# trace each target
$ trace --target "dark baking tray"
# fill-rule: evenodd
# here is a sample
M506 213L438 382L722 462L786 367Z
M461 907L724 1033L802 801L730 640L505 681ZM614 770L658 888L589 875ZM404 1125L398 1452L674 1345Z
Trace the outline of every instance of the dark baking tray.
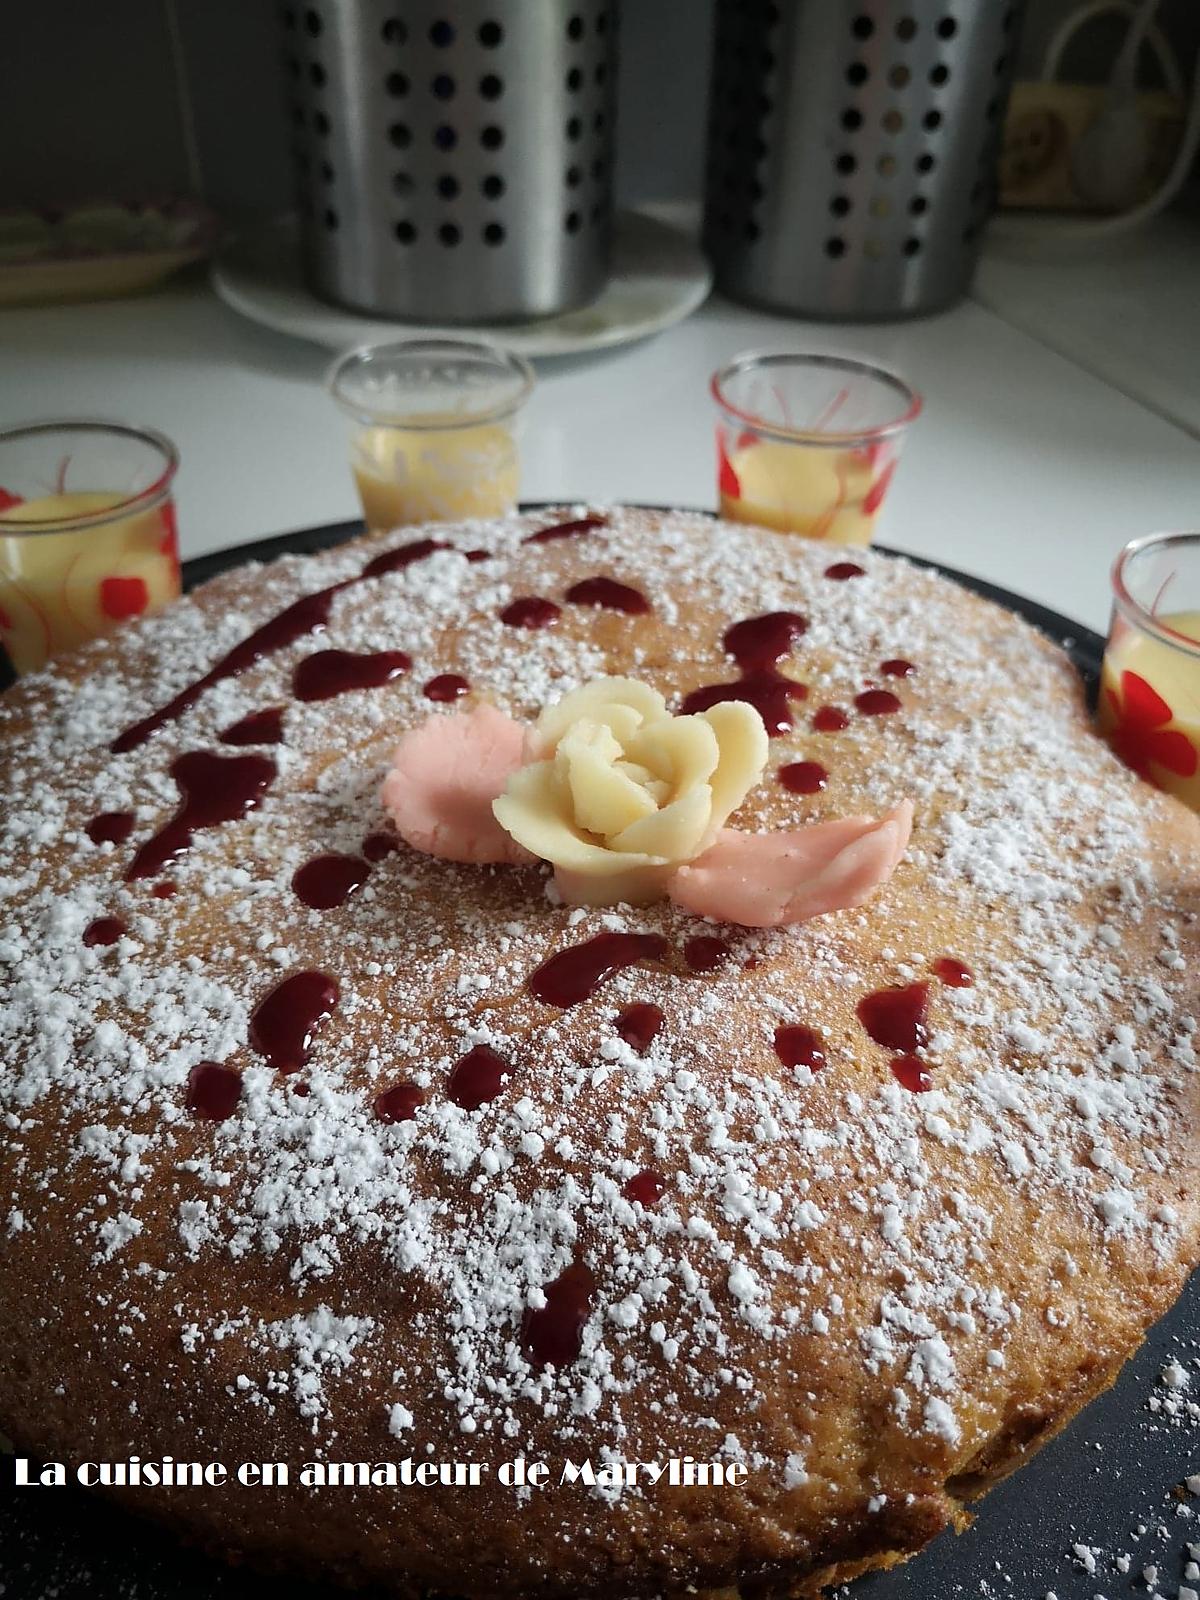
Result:
M963 1535L944 1534L908 1565L860 1580L844 1592L858 1600L954 1600L961 1596L1042 1600L1049 1590L1062 1600L1147 1596L1142 1567L1157 1566L1159 1592L1174 1597L1184 1579L1188 1541L1200 1545L1200 1497L1188 1497L1182 1479L1200 1469L1200 1419L1188 1419L1186 1399L1200 1400L1200 1279L1196 1273L1173 1311L1157 1325L1114 1387L1020 1470L981 1502L974 1525ZM186 1550L159 1530L118 1514L78 1489L16 1489L8 1462L0 1470L0 1600L332 1600L317 1574L311 1582L269 1579L225 1566ZM974 577L909 556L1015 612L1064 646L1094 694L1103 647L1102 637L1037 604ZM346 522L303 530L190 560L183 569L188 589L244 561L327 549L363 531L360 522ZM1159 1380L1163 1366L1175 1359L1192 1373L1175 1417L1149 1409L1173 1396ZM1075 1552L1076 1545L1093 1553L1094 1571ZM337 1490L331 1490L328 1515L337 1516ZM1115 1558L1129 1556L1128 1572L1116 1570Z

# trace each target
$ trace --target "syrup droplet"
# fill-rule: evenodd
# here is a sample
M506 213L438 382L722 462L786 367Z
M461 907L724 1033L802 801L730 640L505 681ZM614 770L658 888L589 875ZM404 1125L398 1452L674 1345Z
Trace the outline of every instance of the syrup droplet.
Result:
M473 1111L495 1099L513 1073L512 1065L487 1044L477 1044L452 1067L446 1090L450 1099L465 1110Z
M423 692L426 698L434 702L445 703L451 702L467 694L470 689L469 681L461 675L450 673L434 676L425 684Z
M380 687L406 672L411 667L411 658L400 650L361 654L333 649L318 652L303 659L295 668L292 685L296 698L304 702L322 701L355 690Z
M700 935L686 939L683 949L684 959L690 970L699 974L714 971L725 963L730 954L729 947L725 940L715 936Z
M492 552L486 549L480 548L465 551L465 559L472 564L484 561L490 559Z
M375 557L362 569L361 578L368 579L406 568L413 563L438 551L452 548L447 542L426 538L408 543L391 551L385 552Z
M775 612L747 619L732 625L723 636L723 647L737 662L742 676L736 682L702 686L685 697L681 709L684 714L701 713L720 703L735 700L746 702L757 710L768 733L772 735L787 732L792 726L790 701L807 698L808 687L786 676L778 670L778 663L807 628L807 621L801 614L793 612Z
M587 516L582 518L561 522L536 531L525 538L522 543L531 544L542 544L586 534L607 525L605 517L599 516Z
M398 852L401 846L399 836L390 832L378 831L365 836L362 847L362 854L368 862L373 863L380 861L390 854Z
M516 598L500 612L500 620L507 625L531 630L544 628L555 622L561 614L558 606L550 600L535 595Z
M826 577L835 581L844 581L865 575L865 569L855 563L848 561L834 563L824 571Z
M644 1054L658 1033L664 1021L664 1016L660 1007L650 1002L635 1002L621 1009L614 1021L615 1031L629 1046L640 1053Z
M799 761L782 766L777 773L779 782L789 791L800 794L813 794L824 790L827 784L828 773L822 765L813 761Z
M645 1169L632 1177L623 1186L622 1193L625 1198L634 1203L639 1203L647 1207L655 1205L659 1202L666 1191L667 1185L662 1175L650 1169Z
M252 1047L281 1073L295 1072L306 1063L315 1029L331 1015L340 998L338 983L326 973L309 970L295 973L280 982L257 1004L250 1018L249 1041Z
M823 1068L827 1062L822 1038L812 1028L799 1024L784 1024L776 1027L774 1034L774 1048L782 1064L793 1069L805 1067L814 1073Z
M929 994L929 983L919 982L907 986L883 989L867 995L858 1003L857 1013L864 1028L876 1044L908 1055L928 1042L926 1019Z
M880 663L880 672L886 676L906 678L914 674L917 670L914 664L904 658L890 658Z
M901 710L902 702L892 691L879 688L871 688L859 693L855 698L855 705L860 714L868 716L886 715Z
M306 635L325 628L334 596L356 583L403 567L448 545L427 538L375 557L359 575L302 598L268 620L216 663L205 675L189 684L174 699L139 722L125 729L113 742L110 749L120 754L140 746L157 730L181 716L208 688L230 677L240 675L259 660L282 649Z
M127 932L127 925L120 917L101 917L93 920L85 929L82 936L82 942L86 947L110 946L116 943L120 937Z
M386 1124L414 1120L418 1107L425 1101L424 1091L417 1085L410 1083L400 1083L377 1095L373 1103L373 1108L378 1119Z
M173 897L177 891L175 883L169 880L164 880L154 885L151 891L154 897L161 899L167 899Z
M133 812L121 811L98 814L90 819L85 830L92 841L97 844L108 842L118 845L127 839L133 828L135 818Z
M269 707L249 714L225 729L220 735L221 742L228 745L239 746L280 744L283 739L283 709L279 707Z
M169 770L181 793L181 804L170 821L140 847L124 875L128 881L152 876L189 848L196 830L239 819L259 805L263 794L277 773L272 759L256 755L224 757L198 750L176 757Z
M945 985L951 987L973 987L974 979L972 970L956 958L944 955L933 962L930 971Z
M302 1098L307 1098L311 1092L311 1086L306 1082L300 1082L298 1081L291 1084L291 1092L296 1096Z
M850 719L846 711L839 707L831 705L819 707L811 719L814 730L821 732L835 732L844 730L849 725Z
M192 1068L187 1079L185 1102L187 1109L197 1116L214 1121L225 1121L234 1113L242 1092L242 1079L239 1073L222 1064L210 1061L201 1061Z
M927 1092L933 1088L933 1079L926 1063L915 1055L907 1054L895 1058L889 1063L891 1072L904 1087L914 1093Z
M566 599L572 603L614 610L633 615L646 614L651 611L651 606L642 592L631 586L607 576L596 576L574 584L566 593Z
M534 996L545 1003L567 1009L590 997L615 973L643 960L662 960L668 952L668 942L662 935L606 932L551 956L532 973L527 981L527 987Z
M367 862L360 858L342 854L330 853L312 858L298 869L292 879L293 890L301 901L312 909L321 910L333 909L343 904L366 879L370 870Z
M536 1366L549 1365L565 1367L578 1358L582 1345L583 1331L590 1313L596 1286L594 1275L586 1265L575 1262L544 1288L545 1304L539 1309L527 1309L522 1322L520 1341L530 1362Z

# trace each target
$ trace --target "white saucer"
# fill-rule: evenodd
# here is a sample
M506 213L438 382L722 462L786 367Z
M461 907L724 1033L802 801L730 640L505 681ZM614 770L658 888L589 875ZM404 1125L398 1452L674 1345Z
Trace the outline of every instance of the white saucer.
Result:
M713 274L696 243L683 232L643 212L623 211L615 219L612 278L600 296L586 308L531 322L445 327L375 318L319 301L303 280L295 219L279 218L244 231L221 252L211 271L217 294L238 313L275 330L334 349L405 336L480 337L490 339L528 357L545 357L594 351L647 337L685 318L708 297Z

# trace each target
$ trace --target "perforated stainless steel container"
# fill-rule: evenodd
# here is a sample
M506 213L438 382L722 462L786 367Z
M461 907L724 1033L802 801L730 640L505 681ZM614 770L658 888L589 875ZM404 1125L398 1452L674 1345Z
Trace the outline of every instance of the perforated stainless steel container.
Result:
M554 314L592 300L605 283L610 239L617 0L313 0L282 10L304 249L309 282L320 296L374 314L465 324Z
M813 317L879 317L927 312L945 306L966 291L974 268L981 228L993 204L996 154L1011 77L1020 3L997 0L718 0L706 185L705 238L720 289L739 299Z

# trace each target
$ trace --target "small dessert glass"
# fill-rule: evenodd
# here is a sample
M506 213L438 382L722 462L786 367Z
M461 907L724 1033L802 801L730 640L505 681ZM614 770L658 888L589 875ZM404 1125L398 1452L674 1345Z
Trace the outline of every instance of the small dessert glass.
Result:
M38 670L52 657L135 617L162 607L180 594L180 570L172 487L179 455L171 440L151 429L98 420L65 420L21 426L0 432L0 640L17 674Z
M373 530L420 523L503 515L514 509L518 500L519 466L516 427L518 414L535 386L532 368L518 355L484 343L430 338L360 347L339 358L329 370L327 384L332 397L351 421L351 463L368 527Z
M1120 552L1112 571L1113 605L1101 679L1098 713L1100 725L1118 755L1145 779L1200 811L1200 532L1159 533L1133 541Z
M898 376L859 360L820 354L747 354L741 355L712 376L710 388L718 409L717 438L719 513L730 520L752 523L840 545L865 546L872 540L876 518L891 481L906 430L922 409L921 397Z

